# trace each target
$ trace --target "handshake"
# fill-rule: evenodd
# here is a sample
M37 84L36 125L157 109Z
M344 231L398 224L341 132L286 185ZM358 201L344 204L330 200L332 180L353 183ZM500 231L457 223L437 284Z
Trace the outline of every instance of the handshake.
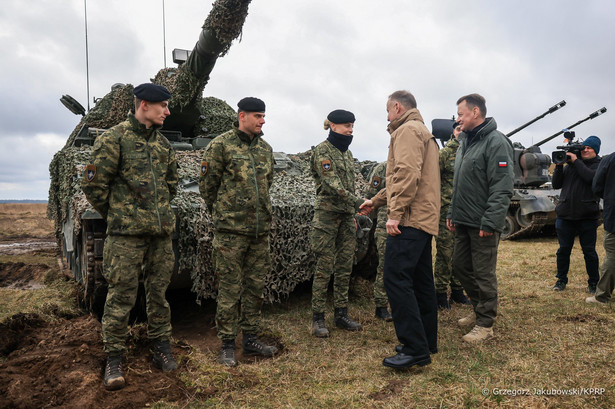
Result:
M372 200L363 198L364 202L364 203L360 205L359 211L358 214L366 216L366 215L370 214L373 210L374 209Z

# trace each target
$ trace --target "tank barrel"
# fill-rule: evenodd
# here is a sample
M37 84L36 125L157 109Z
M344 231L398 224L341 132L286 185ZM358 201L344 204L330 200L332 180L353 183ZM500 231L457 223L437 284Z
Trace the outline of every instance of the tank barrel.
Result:
M575 123L552 135L544 139L533 145L534 146L540 146L545 143L564 133L567 130L569 130L588 120L593 119L601 115L607 111L606 107L604 107L587 116L586 118L582 119Z
M566 105L566 101L562 99L562 101L556 104L550 108L545 112L532 120L524 124L507 134L505 136L510 137L520 131L537 121L543 118L547 115L552 113L558 110Z

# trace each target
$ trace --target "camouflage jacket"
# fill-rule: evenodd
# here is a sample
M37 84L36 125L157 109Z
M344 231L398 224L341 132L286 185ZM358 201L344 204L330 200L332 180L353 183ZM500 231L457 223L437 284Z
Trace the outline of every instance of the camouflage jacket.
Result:
M271 225L272 214L269 190L273 181L274 164L272 147L257 134L252 140L235 126L235 128L217 137L209 143L204 153L199 184L200 191L212 215L215 229L219 231L256 236L268 233Z
M386 187L386 176L387 160L374 166L369 176L369 186L366 192L366 198L370 199L375 196L378 192ZM387 206L385 205L376 209L375 214L377 217L377 228L385 228L387 219Z
M459 146L459 141L451 136L445 147L440 150L439 155L439 161L441 185L441 217L446 217L452 196L453 188L454 162L455 164L456 153Z
M325 210L337 213L345 213L354 214L355 212L364 201L355 195L355 175L354 160L350 150L342 152L334 146L329 141L325 140L312 150L311 165L311 171L315 181L317 198L316 199L315 210Z
M107 222L107 234L128 235L169 235L175 230L175 216L169 202L176 196L178 181L177 163L175 153L167 139L158 131L159 127L147 128L137 120L133 114L129 112L127 120L111 128L96 139L92 150L91 163L86 166L82 180L82 188L88 200Z

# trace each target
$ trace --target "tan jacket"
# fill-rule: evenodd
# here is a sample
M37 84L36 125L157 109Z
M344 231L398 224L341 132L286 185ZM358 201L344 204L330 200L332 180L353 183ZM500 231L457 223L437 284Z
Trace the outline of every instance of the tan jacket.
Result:
M440 204L440 187L439 148L434 137L425 126L419 111L415 109L411 109L389 124L388 130L391 135L387 163L386 188L381 190L372 200L375 208L387 204L388 208L387 213L389 219L399 220L401 226L412 227L433 235L438 235Z

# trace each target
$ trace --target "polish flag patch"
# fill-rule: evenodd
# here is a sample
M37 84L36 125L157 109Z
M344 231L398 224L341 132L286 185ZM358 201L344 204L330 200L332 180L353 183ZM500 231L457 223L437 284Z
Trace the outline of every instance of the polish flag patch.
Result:
M498 167L503 168L507 167L508 165L507 161L499 161L498 163Z

